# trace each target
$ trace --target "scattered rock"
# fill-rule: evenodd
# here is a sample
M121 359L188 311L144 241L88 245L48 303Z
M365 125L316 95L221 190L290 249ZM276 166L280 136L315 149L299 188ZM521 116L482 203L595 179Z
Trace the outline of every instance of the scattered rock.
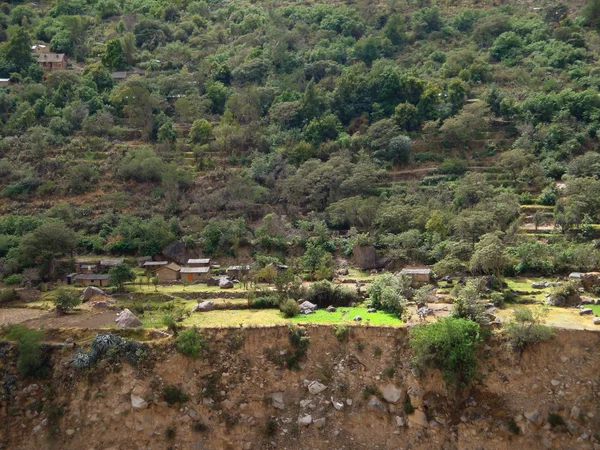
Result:
M558 380L553 379L552 381L551 379L551 382L552 386L556 386L560 385L560 381Z
M403 395L403 391L392 383L388 383L382 390L382 394L385 401L392 404L396 403L400 400Z
M299 306L301 315L302 314L309 314L313 312L317 309L317 305L314 304L308 301L303 301Z
M230 289L234 287L234 283L229 279L225 277L221 277L219 281L219 287L222 289Z
M367 409L376 412L383 413L387 413L387 409L386 408L381 402L378 398L378 397L374 395L372 396L371 396L367 404Z
M356 322L362 321L362 317L360 316L355 316L353 319L354 321L358 321Z
M367 313L373 313L377 312L376 308L368 308L367 311Z
M405 419L403 417L397 416L395 418L397 428L398 427L404 427L405 425Z
M333 396L331 399L331 402L334 408L339 411L343 409L344 405L343 402L338 402L333 399Z
M321 383L317 381L312 381L308 386L308 390L311 394L316 395L322 392L327 389L327 386L326 386Z
M326 423L326 418L322 417L324 418L315 419L313 422L316 428L321 429L325 427Z
M84 303L88 301L93 297L98 295L105 296L106 296L106 293L102 290L94 286L87 286L82 292L82 302L85 302Z
M581 297L581 304L584 305L593 305L596 303L594 299L590 297L582 296Z
M308 427L312 422L312 417L311 415L307 415L298 418L298 425L305 427Z
M594 317L593 321L594 325L600 325L600 317Z
M206 301L198 303L192 308L192 312L200 312L209 311L213 309L214 307L214 302L212 301Z
M573 419L578 419L580 415L581 411L577 406L573 406L570 413L570 418Z
M537 411L533 411L527 412L524 415L529 421L533 423L540 424L542 418L540 412L536 410Z
M352 399L348 398L347 400L346 398L346 404L349 406L351 406L353 402Z
M142 322L127 308L117 315L115 321L119 327L137 327L142 326Z
M131 395L131 405L133 409L138 409L136 410L144 409L148 407L148 403L140 396L133 393Z
M73 429L67 429L65 432L67 436L73 436L75 434L75 430Z
M545 281L533 282L532 284L532 288L535 289L542 289L546 288L550 286L550 283L544 280Z
M197 412L196 410L192 409L191 408L188 412L188 416L193 420L195 421L199 421L200 420L200 416Z
M329 305L326 309L327 312L331 313L336 312L337 309L333 306Z
M582 307L579 311L579 315L591 315L593 314L593 310L590 308L584 308Z
M429 422L427 419L426 415L423 411L419 409L415 409L413 414L409 415L408 418L409 425L412 426L416 425L424 428L428 428L429 426Z
M285 409L285 405L283 397L283 392L275 392L271 394L271 402L272 406L278 409L283 410Z

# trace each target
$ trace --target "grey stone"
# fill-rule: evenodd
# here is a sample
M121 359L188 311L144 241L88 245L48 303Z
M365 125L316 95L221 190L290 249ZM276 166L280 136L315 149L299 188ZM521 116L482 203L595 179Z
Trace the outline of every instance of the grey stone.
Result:
M131 405L133 409L138 409L136 410L144 409L148 407L148 402L147 402L140 396L132 393L131 396Z
M327 386L326 386L321 383L317 381L312 381L308 386L308 390L311 394L316 395L322 392L327 389Z
M542 281L538 282L533 282L532 284L532 288L535 289L541 289L549 287L550 283L549 283L546 281Z
M395 416L395 420L397 428L398 427L404 427L405 425L405 420L404 418L399 416Z
M195 421L199 421L200 420L200 416L197 412L196 410L192 409L191 408L188 412L188 416L193 420Z
M387 409L386 408L381 402L378 398L379 397L372 395L374 396L371 396L367 404L367 409L375 412L382 413L387 413Z
M105 296L106 296L106 293L102 290L94 286L87 286L82 292L82 302L85 302L84 303L88 301L93 297L98 295Z
M553 379L552 381L551 379L551 382L552 386L556 386L560 385L560 381L558 380Z
M581 409L576 406L573 406L570 413L570 418L573 419L578 419L581 413Z
M120 312L115 320L115 321L119 327L137 327L142 326L142 322L127 308Z
M73 436L75 434L75 430L73 429L67 429L65 432L67 436Z
M234 283L229 279L225 277L221 277L219 281L219 287L222 289L230 289L234 287Z
M362 317L360 316L355 316L353 319L353 320L359 322L357 321L362 321Z
M306 415L298 418L298 425L302 426L303 427L308 427L312 422L312 416L310 415Z
M343 409L344 405L344 403L342 402L335 401L332 396L331 401L331 402L334 408L339 411Z
M579 311L579 315L591 315L593 314L593 310L590 308L581 308Z
M369 313L373 313L377 312L376 308L368 308L367 311Z
M214 307L214 302L212 301L206 301L198 303L192 308L192 312L198 312L209 311L213 309Z
M336 312L337 309L333 306L332 307L331 305L326 308L326 311L330 313L335 312Z
M600 325L600 317L594 317L593 321L594 325Z
M382 390L382 394L385 401L389 403L396 403L400 400L403 395L403 391L392 383L388 383Z
M539 424L542 418L540 412L538 411L529 411L531 412L527 412L523 415L531 422L534 423Z
M285 409L285 405L283 397L283 392L275 392L271 394L271 402L272 406L278 409L283 410Z
M299 306L301 315L302 314L309 314L313 312L317 309L317 305L312 303L308 301L303 301Z

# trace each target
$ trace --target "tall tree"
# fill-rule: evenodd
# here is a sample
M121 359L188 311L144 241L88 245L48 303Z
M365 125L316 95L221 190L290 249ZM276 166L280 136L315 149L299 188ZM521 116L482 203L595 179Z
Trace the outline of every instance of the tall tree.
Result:
M26 69L33 61L31 51L31 41L29 36L23 27L19 27L6 45L4 57L15 65L18 70Z

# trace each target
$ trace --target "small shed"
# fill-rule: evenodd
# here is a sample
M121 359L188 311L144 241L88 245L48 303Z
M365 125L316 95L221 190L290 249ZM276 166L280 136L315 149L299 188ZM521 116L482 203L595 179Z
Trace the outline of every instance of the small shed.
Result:
M431 269L427 268L405 268L399 273L409 275L412 281L411 285L414 289L422 286L431 282Z
M161 283L165 283L172 282L179 280L180 276L181 266L174 263L169 263L169 264L161 266L156 270L156 275Z
M8 86L12 84L10 78L0 78L0 86Z
M71 279L77 284L83 286L97 286L101 287L109 285L109 275L105 274L78 274Z
M187 261L187 265L191 267L210 267L210 258L206 258L204 259L190 259Z
M75 282L75 277L77 277L78 273L71 273L66 276L66 281L68 285L74 284Z
M182 267L180 272L182 281L192 282L196 281L205 280L208 278L209 270L210 272L210 267Z

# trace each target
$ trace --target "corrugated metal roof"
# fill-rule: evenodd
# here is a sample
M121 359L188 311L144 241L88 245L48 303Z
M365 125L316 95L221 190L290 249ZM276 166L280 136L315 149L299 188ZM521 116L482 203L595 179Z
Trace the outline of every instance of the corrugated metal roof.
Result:
M181 269L181 273L208 273L210 269L209 267L182 267Z
M106 280L110 278L109 275L105 274L80 274L75 277L75 279L90 280Z
M163 266L168 264L168 261L148 261L143 264L144 267L151 266Z
M404 269L400 272L402 273L409 274L429 274L431 273L431 269L427 269L423 268L421 269Z
M177 272L181 270L181 266L178 265L174 263L171 263L160 267L160 269L169 269Z
M210 258L206 258L204 259L189 259L187 263L190 264L209 264L210 262Z

